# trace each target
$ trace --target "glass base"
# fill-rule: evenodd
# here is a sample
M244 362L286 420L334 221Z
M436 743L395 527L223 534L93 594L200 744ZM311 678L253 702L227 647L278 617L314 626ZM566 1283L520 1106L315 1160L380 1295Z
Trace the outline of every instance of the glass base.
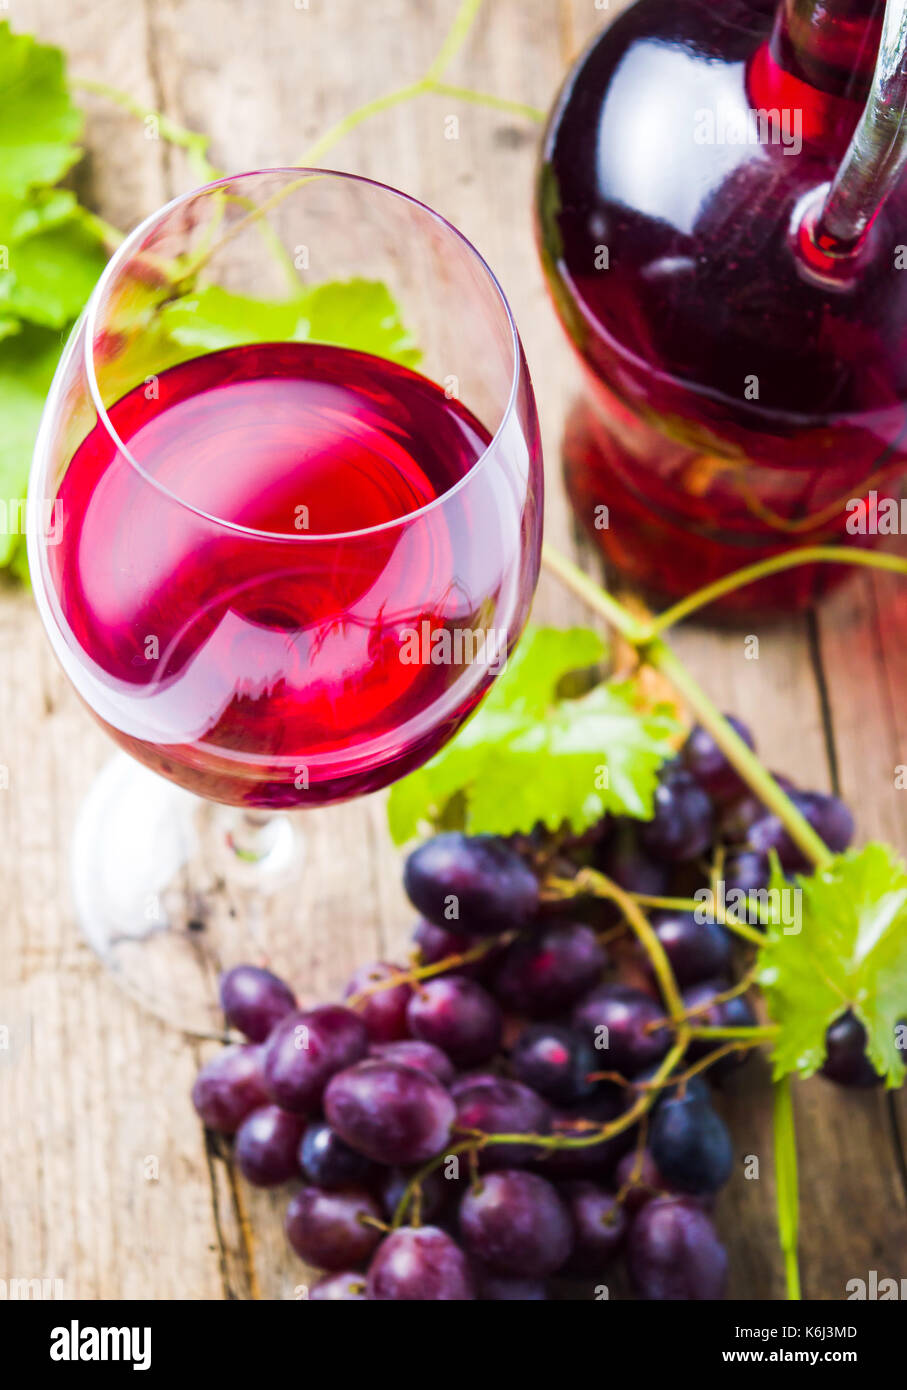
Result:
M221 971L244 961L264 965L293 978L292 962L287 959L287 940L276 941L269 936L269 923L299 923L302 837L294 817L285 813L265 814L208 803L161 778L122 753L108 763L92 785L78 815L72 849L72 872L77 919L86 939L119 984L142 1006L176 1028L198 1036L224 1035L224 1023L218 1002L217 981Z

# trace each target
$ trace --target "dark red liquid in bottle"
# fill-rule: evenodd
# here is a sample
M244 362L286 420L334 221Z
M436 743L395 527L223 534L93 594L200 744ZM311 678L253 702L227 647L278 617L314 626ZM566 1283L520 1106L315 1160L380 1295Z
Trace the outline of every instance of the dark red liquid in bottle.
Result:
M892 494L907 461L907 275L899 266L899 246L907 240L907 189L897 189L883 206L869 233L857 274L847 283L829 284L804 273L791 247L800 203L831 180L862 110L872 76L884 6L876 0L785 0L778 12L765 0L639 0L596 40L567 78L545 137L538 189L538 226L543 259L556 307L587 368L587 390L569 417L564 446L567 483L577 514L611 560L648 592L678 597L735 569L797 545L873 540L873 500L861 511L854 505L872 491ZM818 566L792 570L725 599L726 608L788 610L810 602L840 571Z
M393 363L346 349L310 344L265 344L212 353L166 371L152 388L138 387L108 412L130 459L98 423L66 469L55 504L63 541L47 550L61 625L68 627L68 646L93 680L87 700L114 738L150 767L211 799L257 806L318 804L373 790L423 761L447 739L480 699L524 621L538 561L538 516L494 465L457 490L485 451L491 436L475 417L428 379ZM452 648L450 662L434 662L425 644L432 633L495 632L504 649Z

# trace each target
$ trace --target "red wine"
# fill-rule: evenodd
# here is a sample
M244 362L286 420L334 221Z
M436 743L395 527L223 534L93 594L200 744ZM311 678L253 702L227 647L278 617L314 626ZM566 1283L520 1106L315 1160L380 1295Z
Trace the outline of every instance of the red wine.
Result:
M907 459L907 274L896 268L896 248L907 239L907 187L896 190L877 217L855 283L833 289L799 273L789 233L799 201L831 179L868 94L880 32L881 0L783 0L778 7L766 0L640 0L599 36L567 79L547 131L539 180L538 215L543 259L556 306L589 371L587 392L569 418L564 447L568 487L578 515L610 559L648 590L675 596L797 544L851 541L872 533L872 491L894 493ZM731 597L727 606L790 608L812 599L838 572L827 566L794 570ZM868 525L848 504L867 497Z
M55 510L63 519L63 544L47 550L62 623L94 683L86 698L111 734L137 758L181 784L218 801L267 807L318 804L368 792L399 776L435 752L478 702L523 625L537 567L539 518L489 456L464 483L490 443L490 434L470 412L426 378L392 362L333 346L281 343L227 349L178 365L130 392L107 412L128 457L99 422L76 451L61 481ZM520 566L524 526L536 551L536 570ZM529 440L533 473L540 464L536 445Z

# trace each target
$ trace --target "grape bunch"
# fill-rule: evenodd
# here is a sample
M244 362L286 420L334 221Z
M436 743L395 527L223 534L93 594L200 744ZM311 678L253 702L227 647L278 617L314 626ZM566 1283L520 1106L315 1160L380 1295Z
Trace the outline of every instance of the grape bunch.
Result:
M496 837L441 833L411 852L403 885L421 917L413 932L410 964L371 963L354 972L341 1001L301 1010L289 985L261 966L237 965L220 980L225 1022L247 1040L227 1047L201 1070L193 1089L194 1104L206 1127L232 1137L236 1164L248 1181L266 1188L293 1182L284 1228L294 1252L324 1273L308 1295L315 1300L543 1300L553 1296L605 1297L611 1270L621 1260L634 1292L643 1300L723 1298L728 1260L713 1220L714 1201L736 1165L733 1140L713 1103L711 1085L726 1086L749 1053L697 1037L671 1069L674 1033L650 958L609 899L551 897L542 884L592 866L626 892L687 898L708 880L714 848L722 846L725 880L747 890L768 886L770 849L789 872L802 866L798 852L778 820L753 799L710 737L698 727L661 775L650 822L608 819L583 836ZM687 911L659 910L649 917L691 1017L718 1027L753 1025L757 1019L742 976L745 950L724 927ZM876 1078L864 1054L861 1024L846 1014L831 1027L826 1075L843 1084L866 1085ZM800 809L834 850L846 847L853 829L848 811L833 797L798 791Z

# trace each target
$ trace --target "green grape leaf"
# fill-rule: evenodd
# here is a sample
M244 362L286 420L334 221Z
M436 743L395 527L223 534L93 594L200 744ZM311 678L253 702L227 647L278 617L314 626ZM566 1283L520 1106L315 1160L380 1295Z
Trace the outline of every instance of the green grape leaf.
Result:
M417 363L420 355L402 322L400 314L387 286L381 281L355 280L330 282L304 290L287 300L262 300L235 294L216 286L208 286L167 305L161 316L162 327L179 344L207 352L255 342L294 341L309 340L342 345L411 366Z
M66 83L64 57L59 49L39 44L32 36L12 33L8 21L0 22L0 90L4 94L0 106L0 194L22 198L33 186L57 182L78 159L81 152L76 143L82 131L82 116L72 100Z
M215 351L254 342L268 342L304 339L307 335L307 322L298 299L283 301L265 301L231 293L213 284L196 292L187 294L164 307L159 316L160 328L180 345L204 352Z
M787 931L781 922L779 892L792 889L775 862L770 887L771 910L765 943L760 947L758 977L771 1019L781 1027L773 1052L775 1078L793 1072L808 1078L822 1065L826 1054L825 1035L829 1024L850 1008L866 1028L868 1057L890 1087L900 1085L905 1076L904 1053L907 1043L907 945L907 868L888 845L872 843L835 857L831 865L808 876L797 876L796 887L800 890L798 931L789 910Z
M482 705L452 741L440 753L391 789L388 818L393 839L400 844L421 832L455 824L470 833L527 833L540 823L552 831L567 827L578 834L609 812L641 818L650 818L658 768L673 753L678 724L664 709L641 713L634 684L599 684L583 695L565 695L562 687L571 674L595 665L605 654L600 636L591 630L530 628Z
M309 323L308 336L311 340L344 346L392 360L404 366L415 367L422 355L403 323L400 311L387 285L382 282L356 278L348 281L331 281L308 290L303 296Z
M0 247L4 248L0 268L0 312L47 327L62 328L80 313L106 263L106 254L88 214L79 206L73 194L61 189L34 194L26 201L0 196Z
M24 502L35 439L45 399L61 350L60 334L51 331L25 326L19 334L0 343L0 420L3 426L0 436L0 496L6 509L5 525L0 530L0 566L14 561L14 570L21 575L24 562L24 540L18 518L14 527L9 514L14 503Z

